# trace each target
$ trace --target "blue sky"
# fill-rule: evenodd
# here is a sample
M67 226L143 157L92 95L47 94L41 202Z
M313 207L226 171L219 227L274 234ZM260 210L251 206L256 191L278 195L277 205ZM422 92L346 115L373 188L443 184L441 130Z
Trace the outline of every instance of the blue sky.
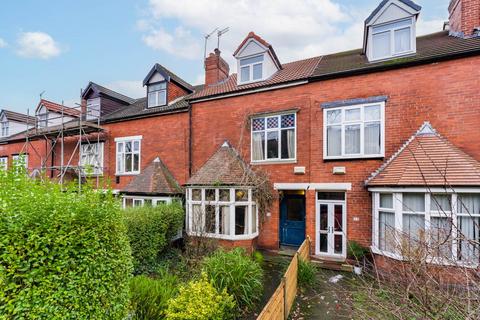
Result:
M203 76L203 35L218 27L230 26L230 31L222 37L220 48L227 61L232 62L231 54L247 33L252 30L270 42L283 62L359 47L361 43L363 21L381 0L297 0L244 0L240 1L224 0L91 0L75 1L53 0L26 0L22 1L1 1L0 10L0 107L22 112L33 111L39 99L39 94L45 90L43 97L58 102L64 100L67 105L72 105L79 100L80 91L91 80L136 98L143 94L141 81L155 62L161 63L186 80L194 84L201 83ZM423 7L417 33L427 33L441 30L442 24L448 17L447 7L449 0L417 0ZM215 36L209 43L208 50L212 50L217 41ZM234 66L230 62L231 71L235 73Z

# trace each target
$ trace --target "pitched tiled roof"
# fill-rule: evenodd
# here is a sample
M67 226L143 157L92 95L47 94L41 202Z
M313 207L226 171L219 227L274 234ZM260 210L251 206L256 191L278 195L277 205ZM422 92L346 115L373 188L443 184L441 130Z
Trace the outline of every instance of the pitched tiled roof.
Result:
M96 90L97 92L102 94L130 104L135 102L135 99L129 97L125 95L119 93L113 90L107 88L98 84L93 82L89 82L86 89L84 91L82 96L85 96L91 88L92 89Z
M144 169L142 173L136 176L121 192L124 193L159 194L179 194L183 192L177 181L163 162L157 157L149 166Z
M5 114L8 120L13 121L24 123L28 123L29 124L34 125L36 121L36 118L33 116L28 116L28 115L4 109L0 112L0 116L2 113Z
M57 103L43 99L41 99L37 107L37 111L40 106L44 106L47 110L61 114L63 108L63 114L69 116L76 117L80 116L80 111L73 108L67 107Z
M252 31L247 35L247 36L241 43L237 48L233 54L233 56L237 56L236 55L247 42L250 39L254 39L260 43L264 46L267 47L271 54L273 58L280 68L282 67L282 66L272 46L272 45L256 34Z
M254 173L247 166L236 150L226 141L187 182L187 185L201 185L205 186L220 185L246 185L250 182Z
M193 92L193 86L186 81L181 78L171 71L160 64L156 63L150 71L145 78L142 85L146 85L149 80L154 73L157 72L169 78L168 80L172 81L191 92Z
M362 54L362 49L332 54L324 56L312 75L312 79L321 79L338 77L397 68L413 65L433 62L470 54L480 54L480 37L467 39L450 36L446 30L417 38L417 51L415 55L374 63L370 63L365 55Z
M366 24L368 24L373 17L381 10L384 5L388 3L389 0L383 0L374 10L365 21ZM423 8L410 0L398 0L408 6L417 11L419 11Z
M147 98L143 98L137 99L134 103L130 105L124 106L113 112L105 116L102 120L106 122L116 121L142 117L155 115L159 114L175 112L184 111L188 110L189 104L187 100L188 96L184 96L172 101L166 106L155 107L151 108L147 108Z
M270 78L264 81L255 82L249 84L237 85L237 74L232 74L224 81L218 84L206 86L201 90L193 94L190 99L194 99L210 97L225 94L244 91L251 89L254 89L273 86L300 80L306 80L313 72L321 59L321 57L315 57L284 64L283 63L283 68L276 73Z
M366 185L370 187L375 186L440 186L444 187L455 186L480 186L480 162L476 160L452 144L446 139L438 134L427 121L409 140L409 141L378 170L366 181Z

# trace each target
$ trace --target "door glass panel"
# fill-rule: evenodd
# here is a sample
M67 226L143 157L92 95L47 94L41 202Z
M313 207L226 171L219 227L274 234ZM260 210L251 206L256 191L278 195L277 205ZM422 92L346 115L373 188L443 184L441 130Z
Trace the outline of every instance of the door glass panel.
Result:
M335 205L334 208L334 230L337 231L342 231L343 229L343 205Z
M341 235L336 235L338 234L334 235L334 253L337 254L342 254L343 252L343 236Z
M287 220L292 221L303 221L303 199L289 198L290 199L286 199L287 213Z
M328 234L320 234L320 252L328 253L328 247L327 242Z
M328 226L328 205L324 204L321 204L320 207L320 230L327 230Z

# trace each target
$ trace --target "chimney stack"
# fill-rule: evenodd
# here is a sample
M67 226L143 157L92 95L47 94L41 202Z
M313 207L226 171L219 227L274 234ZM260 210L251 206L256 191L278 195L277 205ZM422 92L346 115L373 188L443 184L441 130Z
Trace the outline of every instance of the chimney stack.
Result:
M449 12L449 25L450 35L465 38L480 36L480 0L451 0L448 8Z
M215 84L224 80L229 77L229 66L227 62L220 56L220 51L217 47L212 54L211 52L207 58L206 58L204 63L205 69L205 84L206 86Z

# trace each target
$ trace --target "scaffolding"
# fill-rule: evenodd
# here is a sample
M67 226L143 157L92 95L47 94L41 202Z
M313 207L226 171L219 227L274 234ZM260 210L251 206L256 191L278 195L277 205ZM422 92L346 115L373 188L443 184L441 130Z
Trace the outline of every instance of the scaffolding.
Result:
M37 174L50 172L50 178L56 178L63 187L67 174L72 174L78 181L79 191L87 177L95 178L97 189L100 183L100 177L104 172L103 148L100 148L100 139L105 130L100 124L100 112L98 104L97 109L87 108L83 109L81 105L77 107L66 107L62 101L60 112L52 111L59 116L49 117L49 110L45 119L40 120L37 114L35 118L35 123L30 124L30 111L27 112L27 129L25 133L25 142L20 153L28 155L32 152L39 158L41 163L40 167L33 167L32 176ZM45 154L38 150L33 142L45 140ZM66 151L65 145L73 146L73 150ZM84 149L89 150L89 154L84 154ZM78 157L78 163L74 163L76 157ZM83 163L85 159L89 163ZM58 155L58 145L60 150ZM72 138L67 141L66 138ZM90 172L93 168L94 172Z

